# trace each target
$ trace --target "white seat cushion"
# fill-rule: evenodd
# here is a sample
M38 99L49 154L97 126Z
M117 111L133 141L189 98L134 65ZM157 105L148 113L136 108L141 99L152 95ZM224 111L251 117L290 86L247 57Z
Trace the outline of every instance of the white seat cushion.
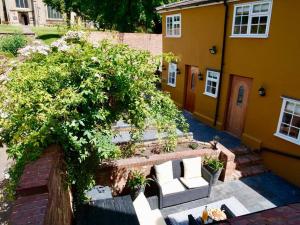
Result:
M198 157L194 158L190 158L181 160L183 161L184 169L184 178L188 179L191 178L197 177L201 177L201 168L202 164L201 157Z
M167 225L159 209L154 209L156 210L152 210L152 215L154 222L155 225Z
M166 224L163 217L161 213L158 209L152 211L148 202L146 198L143 193L140 193L137 198L133 201L133 203L139 222L140 225L166 225Z
M167 161L167 162L157 165L154 166L155 170L156 176L157 179L159 184L162 185L165 183L167 183L173 180L173 170L172 163L171 161Z
M172 181L165 183L162 185L161 186L162 190L162 194L164 195L180 192L185 191L186 189L182 183L177 179L173 179Z
M149 204L146 198L143 193L140 193L137 198L133 201L133 205L135 209L140 225L149 225L151 224L147 222L150 220L151 220L151 209Z
M208 186L209 184L205 179L201 177L191 178L187 179L183 177L180 178L181 181L186 187L191 188L195 188L204 186Z

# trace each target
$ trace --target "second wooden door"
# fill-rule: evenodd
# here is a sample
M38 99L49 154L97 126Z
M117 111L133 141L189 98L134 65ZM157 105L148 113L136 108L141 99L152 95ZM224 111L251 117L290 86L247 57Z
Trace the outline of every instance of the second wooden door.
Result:
M184 107L187 111L192 112L194 111L195 103L196 87L196 83L197 77L199 71L198 67L191 66L187 66L186 81L186 88L185 103L185 107Z
M242 135L244 128L246 113L248 102L249 95L252 83L252 79L244 77L238 76L233 76L232 79L231 86L231 90L228 109L226 124L226 130L238 137Z

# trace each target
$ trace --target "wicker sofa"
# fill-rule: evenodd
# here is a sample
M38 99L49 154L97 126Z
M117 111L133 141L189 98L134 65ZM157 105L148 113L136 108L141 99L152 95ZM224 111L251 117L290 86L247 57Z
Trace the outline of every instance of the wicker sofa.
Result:
M154 181L158 188L158 195L159 205L158 203L160 209L166 207L175 205L191 201L203 198L210 196L212 183L212 176L209 171L202 166L201 170L203 181L200 185L192 188L188 187L185 183L180 180L183 178L184 172L184 168L182 160L172 160L173 177L173 181L168 184L166 184L161 185L158 181L154 175ZM164 191L168 188L174 189L170 191ZM171 187L164 187L165 185L169 185Z

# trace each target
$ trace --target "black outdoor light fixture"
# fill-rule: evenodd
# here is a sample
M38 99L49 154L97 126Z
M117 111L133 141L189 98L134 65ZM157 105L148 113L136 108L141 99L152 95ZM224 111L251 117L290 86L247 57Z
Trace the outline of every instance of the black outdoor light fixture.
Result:
M181 73L179 68L176 69L176 74L179 75Z
M212 46L209 50L211 54L216 54L217 53L217 49L216 46Z
M200 71L198 74L198 80L203 80L203 75Z
M261 96L265 96L266 95L266 91L264 87L262 86L261 86L258 91L259 95Z
M163 63L162 68L162 70L166 70L166 67Z

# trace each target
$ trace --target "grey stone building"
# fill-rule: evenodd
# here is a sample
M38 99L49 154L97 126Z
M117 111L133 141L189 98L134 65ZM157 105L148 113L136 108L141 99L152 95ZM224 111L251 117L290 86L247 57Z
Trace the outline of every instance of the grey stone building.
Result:
M43 25L60 24L65 22L65 16L59 12L44 4L42 0L0 0L0 24L14 24L33 25L38 26Z

